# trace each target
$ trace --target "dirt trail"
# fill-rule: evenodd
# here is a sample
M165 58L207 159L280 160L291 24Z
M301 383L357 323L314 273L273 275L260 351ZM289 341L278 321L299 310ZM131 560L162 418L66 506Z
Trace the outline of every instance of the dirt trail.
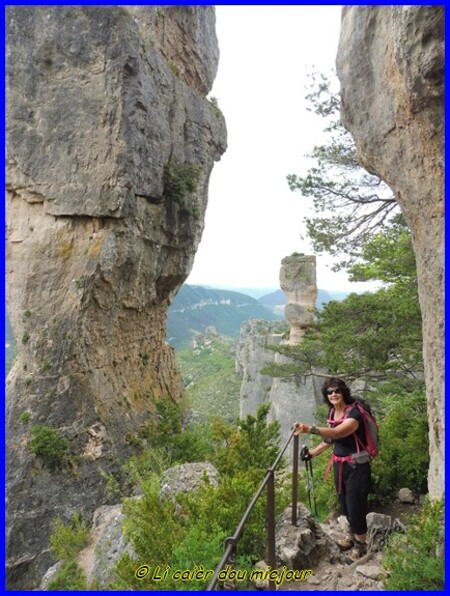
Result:
M361 559L352 563L346 562L347 554L342 552L334 562L321 561L312 569L313 573L305 582L286 582L279 587L277 591L385 591L383 580L388 574L382 567L383 551L374 552L370 552ZM377 513L382 513L399 519L402 523L407 524L411 515L419 513L421 506L395 502L393 502L375 509ZM334 539L344 538L344 534L336 519L332 519L326 523L320 524L323 530Z

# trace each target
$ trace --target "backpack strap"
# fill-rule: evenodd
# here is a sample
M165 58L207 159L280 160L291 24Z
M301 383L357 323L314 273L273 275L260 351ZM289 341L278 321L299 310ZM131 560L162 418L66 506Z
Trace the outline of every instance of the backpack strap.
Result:
M347 419L349 412L356 406L359 412L360 412L364 423L364 418L358 406L358 402L356 400L355 402L346 406L342 418L338 420L334 420L332 417L334 416L335 409L333 406L330 410L329 417L326 422L330 425L336 425ZM355 440L356 453L360 454L360 444L362 447L364 451L365 449L364 444L358 436L356 431L352 434Z

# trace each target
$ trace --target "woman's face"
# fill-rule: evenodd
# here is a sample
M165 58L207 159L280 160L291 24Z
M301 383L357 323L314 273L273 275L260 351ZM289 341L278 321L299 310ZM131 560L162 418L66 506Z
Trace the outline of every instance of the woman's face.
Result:
M345 404L343 395L342 394L338 388L334 387L329 387L327 390L327 397L332 406L336 408L337 407L339 408Z

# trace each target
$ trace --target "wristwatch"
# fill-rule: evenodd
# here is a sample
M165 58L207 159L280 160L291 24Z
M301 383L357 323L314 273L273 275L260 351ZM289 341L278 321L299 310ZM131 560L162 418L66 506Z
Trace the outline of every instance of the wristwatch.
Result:
M318 435L319 433L318 428L314 425L310 427L310 434L313 434Z

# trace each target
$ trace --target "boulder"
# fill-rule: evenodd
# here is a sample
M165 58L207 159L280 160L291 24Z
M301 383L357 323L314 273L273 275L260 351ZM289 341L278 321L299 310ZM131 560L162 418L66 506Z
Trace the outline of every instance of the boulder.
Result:
M384 514L374 512L370 512L366 517L368 529L367 535L370 549L373 551L381 550L386 543L386 540L389 534L395 531L403 531L405 530L404 526L400 520Z
M329 560L338 555L338 548L331 538L324 533L320 526L316 524L311 513L302 503L297 503L297 526L291 524L292 512L291 506L285 509L278 520L276 527L276 550L277 564L284 565L289 569L314 569L319 559L325 558Z
M413 504L417 501L412 490L408 488L401 488L398 492L397 499L402 503L406 503Z
M163 498L169 498L174 500L177 494L190 492L195 490L206 483L216 486L218 485L218 479L219 475L217 469L209 462L192 463L180 464L168 469L163 475L160 484L160 493Z

